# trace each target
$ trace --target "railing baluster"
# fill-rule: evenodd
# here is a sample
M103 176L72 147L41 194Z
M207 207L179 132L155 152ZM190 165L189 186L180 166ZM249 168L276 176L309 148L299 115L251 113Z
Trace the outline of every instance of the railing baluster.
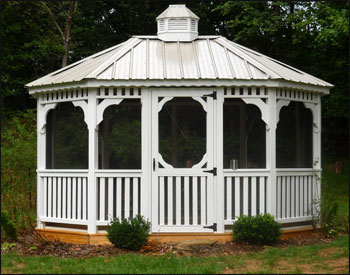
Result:
M296 193L295 198L295 213L296 211L295 217L300 217L300 188L299 190L300 184L300 178L301 177L297 176L295 178L295 188L296 190L295 195Z
M80 176L77 180L77 219L82 219L81 205L82 199L81 200L82 192L82 180Z
M290 182L291 186L291 217L295 217L295 177L293 176L291 176L291 184Z
M126 178L125 179L125 196L124 207L125 211L124 216L125 218L129 218L130 216L130 178L128 177Z
M72 179L73 192L72 193L72 219L77 219L76 210L77 203L76 194L77 183L77 179L78 178L74 177Z
M259 178L260 188L260 196L259 201L260 199L260 204L259 209L260 207L260 213L263 214L265 213L265 206L266 196L265 192L266 182L266 177L261 177Z
M176 225L181 225L181 177L176 177L176 211Z
M256 205L257 201L256 188L256 177L251 177L251 216L255 216L256 214Z
M83 210L83 220L87 220L87 179L85 176L83 179L83 206L82 204Z
M200 177L201 191L201 225L206 225L206 213L207 215L206 208L207 199L206 196L206 177Z
M116 199L117 197L116 204L116 214L119 219L123 218L122 217L122 180L119 176L117 179L116 187L117 187Z
M193 197L192 201L193 201L193 210L192 214L193 220L193 225L197 225L198 223L198 181L197 176L195 176L192 178L193 190L192 188Z
M227 220L231 220L232 218L232 179L231 177L227 177L226 180L226 218Z
M48 210L47 217L51 217L53 216L52 213L52 185L53 185L52 181L52 177L49 177L48 180Z
M99 220L104 221L105 219L105 178L100 178L100 198L99 202L100 208Z
M138 187L139 186L138 183L139 178L135 177L133 179L133 216L135 217L138 213L138 196L139 192Z
M53 186L52 190L53 196L53 217L56 218L57 218L57 177L53 177Z
M72 180L70 176L67 181L67 217L68 219L72 219Z
M239 217L241 216L240 212L240 177L234 177L235 185L235 217Z
M243 213L244 215L248 215L248 177L243 177Z
M62 218L61 214L61 210L62 194L62 178L60 177L58 178L57 179L57 187L58 191L57 198L57 218Z
M190 177L186 176L184 178L184 211L185 221L185 225L189 225L189 211L190 213L189 204L189 178Z
M304 197L303 216L307 216L308 214L308 205L307 190L308 186L307 181L307 176L304 176L303 178L304 192L303 197Z
M160 177L159 178L159 225L164 225L164 210L165 206L164 189L164 183L165 185L164 177L162 176Z
M281 218L286 218L286 176L282 176L282 185L281 183L282 187L281 190L282 190L281 194L282 198L282 213Z
M108 180L108 214L107 219L109 222L112 218L113 220L113 207L114 203L113 198L114 198L113 189L113 177L109 177Z
M62 218L66 219L67 218L66 213L67 196L66 185L66 178L65 176L62 180L63 189L62 194Z
M173 203L174 205L173 198L173 178L174 177L170 176L168 178L168 225L172 225L173 223Z

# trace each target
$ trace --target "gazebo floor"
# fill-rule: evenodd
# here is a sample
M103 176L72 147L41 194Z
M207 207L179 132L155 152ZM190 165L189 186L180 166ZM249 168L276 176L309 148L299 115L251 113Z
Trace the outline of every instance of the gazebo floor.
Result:
M85 232L72 231L61 229L37 229L36 230L40 235L48 240L52 241L57 240L64 242L78 244L108 245L111 245L107 237L106 233L89 234ZM231 232L227 232L223 233L154 233L150 234L149 240L157 240L163 242L178 242L186 240L190 240L201 239L211 240L219 242L224 242L232 240L232 236ZM315 234L311 226L307 226L303 227L290 229L282 229L283 233L281 239L286 239L294 237L301 235L310 235Z

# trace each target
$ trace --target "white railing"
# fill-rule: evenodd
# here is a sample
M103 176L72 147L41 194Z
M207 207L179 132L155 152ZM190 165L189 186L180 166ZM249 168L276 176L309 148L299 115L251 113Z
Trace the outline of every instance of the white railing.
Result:
M62 223L87 225L88 213L87 208L88 202L87 189L88 185L87 174L87 170L46 170L44 171L38 171L38 177L40 177L40 190L37 191L41 193L41 212L39 218L40 221L45 222L57 222Z
M269 176L269 171L265 169L242 169L238 170L224 170L224 219L225 224L232 224L233 220L242 215L249 215L254 216L258 214L262 214L266 212L266 188Z
M189 175L183 176L162 176L164 175L158 177L159 203L158 215L159 215L158 223L159 226L170 225L183 225L188 226L207 225L207 205L208 194L207 183L207 176L193 176Z
M140 213L141 209L140 207L141 191L141 180L142 170L121 170L115 171L103 170L95 171L96 179L96 187L97 209L97 225L107 225L114 217L125 218L133 217Z
M289 222L294 222L310 220L312 219L312 212L317 202L318 204L320 197L320 182L318 179L320 170L306 169L277 169L276 194L276 217L278 221L286 223Z

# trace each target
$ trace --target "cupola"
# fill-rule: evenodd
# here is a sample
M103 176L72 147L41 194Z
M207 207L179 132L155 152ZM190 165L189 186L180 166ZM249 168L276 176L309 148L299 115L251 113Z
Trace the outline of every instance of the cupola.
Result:
M159 39L166 41L191 41L195 40L198 36L198 25L199 17L196 15L184 5L171 5L162 13L156 18L157 22L158 30L157 34Z

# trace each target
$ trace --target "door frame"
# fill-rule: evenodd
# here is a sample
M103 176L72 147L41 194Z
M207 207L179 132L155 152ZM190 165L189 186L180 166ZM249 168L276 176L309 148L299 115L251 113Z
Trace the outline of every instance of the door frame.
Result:
M152 232L213 232L213 229L203 228L203 225L160 225L158 218L158 177L166 172L166 168L158 168L158 120L159 112L165 103L176 97L200 97L214 93L217 95L216 88L206 88L153 88L149 90L151 101L151 128L150 132L151 146L150 154L148 160L151 164L151 173L150 177L151 181L149 185L150 189L151 209ZM217 210L222 207L215 202L222 201L217 199L217 183L222 181L217 180L218 176L222 174L217 164L218 157L217 142L218 142L217 131L219 127L217 121L217 111L217 100L212 97L208 96L205 104L206 108L203 107L207 114L207 168L201 168L171 168L176 174L191 175L191 171L188 169L192 169L193 176L206 176L208 185L212 190L207 191L208 202L206 202L208 215L207 220L207 227L217 222ZM217 177L210 173L204 173L204 170L210 170L217 167ZM153 159L156 159L155 167L155 171L153 171ZM159 97L168 98L158 102ZM160 169L164 169L162 174ZM218 151L222 153L222 149ZM221 196L223 199L223 192ZM221 229L219 232L223 232ZM187 169L187 171L182 169Z

